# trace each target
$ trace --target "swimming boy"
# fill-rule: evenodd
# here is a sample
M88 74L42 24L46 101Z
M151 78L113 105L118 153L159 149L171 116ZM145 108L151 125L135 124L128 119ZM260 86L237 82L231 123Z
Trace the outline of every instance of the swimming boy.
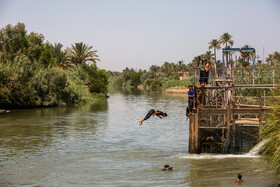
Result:
M142 125L143 121L149 119L150 117L155 115L161 119L163 118L161 117L166 117L167 115L167 114L161 111L157 110L151 109L145 117L144 119L139 121L139 125Z
M242 175L240 174L238 174L238 178L233 182L244 182L242 179Z
M173 170L173 167L168 165L165 165L163 169L161 170L164 171Z

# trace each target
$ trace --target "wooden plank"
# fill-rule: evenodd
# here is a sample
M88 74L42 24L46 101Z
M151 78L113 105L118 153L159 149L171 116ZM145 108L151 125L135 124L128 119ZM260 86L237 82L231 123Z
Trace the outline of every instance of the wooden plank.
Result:
M259 135L261 133L262 127L262 107L260 104L259 113Z
M224 126L225 127L210 127L200 126L197 128L202 129L224 129L229 128Z
M259 114L259 109L255 108L234 108L233 110L233 114ZM263 108L262 110L264 110Z
M189 152L192 153L193 153L193 132L192 127L193 129L192 125L193 127L193 115L190 115L189 120Z
M230 143L230 119L231 121L230 116L231 118L230 111L230 105L228 105L227 112L227 146L229 149Z
M209 85L205 86L205 89L218 89L233 88L264 88L262 89L266 88L270 88L268 89L275 88L276 88L276 84L253 84L255 85L251 84L235 84L237 85L221 86L213 86Z
M236 120L235 123L237 124L246 124L259 125L259 119L257 118L243 118L239 120Z
M194 149L196 153L198 153L198 141L199 143L198 138L198 119L199 113L199 109L198 107L195 121L194 131L195 133L194 132L194 137L195 141L194 139L195 147Z

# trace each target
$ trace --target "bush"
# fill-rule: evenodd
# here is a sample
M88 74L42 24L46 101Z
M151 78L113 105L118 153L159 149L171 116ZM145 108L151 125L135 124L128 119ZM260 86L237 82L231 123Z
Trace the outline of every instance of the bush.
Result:
M266 140L263 153L269 162L278 174L280 174L280 117L279 119L280 113L280 99L279 98L275 99L274 99L272 111L268 117L267 120L266 124L262 130L261 134L263 139L267 139ZM277 96L280 96L280 86L278 86L278 89L273 93Z
M159 90L161 89L162 85L162 81L159 79L154 79L152 83L151 82L150 90L154 91Z
M142 75L139 71L138 73L134 73L132 76L131 80L131 84L129 85L137 87L141 82L141 80L140 82L141 76Z
M175 86L180 87L187 87L190 83L190 81L188 80L176 80L172 79L174 80L168 80L163 83L162 89L164 90L172 87L177 87Z
M18 59L18 61L4 63L0 62L0 103L1 107L9 108L22 107L47 106L53 106L69 104L73 104L79 102L87 102L92 100L89 89L80 78L78 72L73 72L54 67L46 67L37 63L36 65L30 65L31 61L26 61L22 59Z
M149 88L151 85L153 81L154 80L149 78L145 80L143 85L144 89L147 89L145 90L149 89Z
M89 76L89 89L91 93L101 93L106 94L107 92L107 85L109 84L108 79L108 75L105 70L98 69L96 65L97 64L92 64L87 70L87 72Z

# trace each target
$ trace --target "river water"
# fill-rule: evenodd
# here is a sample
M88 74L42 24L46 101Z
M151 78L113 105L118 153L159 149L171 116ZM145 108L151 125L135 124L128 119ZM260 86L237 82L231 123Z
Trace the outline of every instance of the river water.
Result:
M115 186L222 186L274 186L278 181L265 163L263 158L246 154L240 155L213 155L209 154L191 155L187 153L188 145L188 124L185 117L186 98L155 93L142 93L138 91L129 91L125 91L111 93L107 103L96 105L18 110L14 110L10 113L0 115L0 186ZM168 113L168 117L162 119L152 117L140 126L138 123L152 107ZM245 182L241 184L233 183L238 173L242 174ZM174 166L174 171L161 171L165 163Z

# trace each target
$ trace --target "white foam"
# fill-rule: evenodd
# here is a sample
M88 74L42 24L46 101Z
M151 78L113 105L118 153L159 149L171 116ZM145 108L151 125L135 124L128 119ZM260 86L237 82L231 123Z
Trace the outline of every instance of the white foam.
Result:
M229 154L188 154L184 156L182 156L179 158L190 159L200 160L205 159L218 159L235 158L251 158L260 157L259 155L255 155L243 154L239 155Z
M253 155L254 156L255 155L259 155L259 154L262 150L264 146L267 141L266 139L264 140L263 140L253 147L249 152L249 153L246 154Z
M180 156L180 158L189 159L194 159L198 160L203 159L217 159L234 158L251 158L260 157L259 153L260 153L263 148L263 147L266 142L266 140L263 140L260 142L251 149L248 153L244 154L234 155L236 154L189 154L182 156Z

